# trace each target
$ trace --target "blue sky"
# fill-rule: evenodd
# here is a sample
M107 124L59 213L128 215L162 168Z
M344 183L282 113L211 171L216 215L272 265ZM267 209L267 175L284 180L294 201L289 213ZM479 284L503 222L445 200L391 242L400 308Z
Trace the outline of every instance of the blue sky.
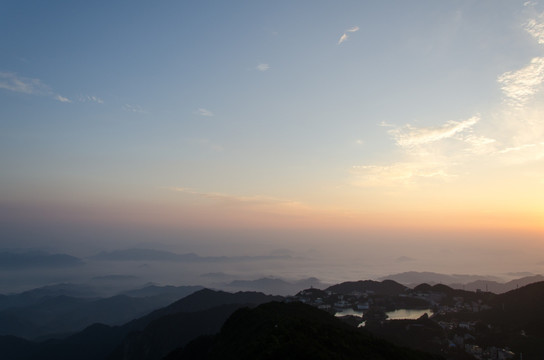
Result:
M38 218L52 228L59 224L89 223L131 228L134 224L174 228L250 228L381 227L435 228L484 229L510 228L541 233L544 213L544 125L542 87L544 79L544 6L537 1L337 1L153 1L3 1L0 16L0 199L5 215L20 225Z

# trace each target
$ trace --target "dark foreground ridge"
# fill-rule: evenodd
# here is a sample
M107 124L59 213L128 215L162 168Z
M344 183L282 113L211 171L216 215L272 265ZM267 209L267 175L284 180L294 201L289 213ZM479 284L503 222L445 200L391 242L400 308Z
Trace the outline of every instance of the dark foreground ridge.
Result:
M244 308L237 311L227 320L218 335L201 337L191 342L184 348L176 350L166 357L166 360L227 359L355 359L396 360L400 359L413 360L419 359L423 360L442 359L441 357L397 346L387 341L375 338L365 330L352 327L331 315L314 307L300 303L288 303L270 302L252 309Z

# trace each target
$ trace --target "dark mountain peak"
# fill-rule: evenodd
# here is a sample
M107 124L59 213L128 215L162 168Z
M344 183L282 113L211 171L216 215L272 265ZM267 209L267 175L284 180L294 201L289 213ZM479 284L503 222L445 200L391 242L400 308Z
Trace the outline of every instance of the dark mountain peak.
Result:
M452 288L446 285L442 284L437 284L433 286L432 287L432 291L437 292L448 294L455 292L456 291Z
M327 296L327 292L325 290L321 290L316 288L311 288L303 290L296 294L296 296L300 297L304 296L308 296L313 298L316 297L321 297L323 298Z
M401 348L382 340L377 340L363 330L351 327L328 313L301 303L290 303L270 302L252 309L244 308L233 313L223 326L220 333L214 338L202 338L191 343L184 349L170 354L166 359L171 360L182 359L341 359L434 359L431 355Z
M276 301L283 300L283 297L279 296L266 295L259 292L243 292L231 293L223 291L204 288L193 293L173 303L166 307L157 310L143 317L124 325L131 329L141 329L154 320L166 315L178 313L192 312L204 310L223 305L232 304L259 304L276 300Z
M328 287L325 291L330 291L335 293L344 294L349 294L355 292L367 292L371 291L378 295L397 295L402 293L406 291L407 287L396 282L392 280L385 280L381 282L377 281L369 280L362 280L354 282L346 282Z
M421 292L430 292L433 288L430 284L426 283L421 283L423 284L417 285L414 289L414 291Z
M496 299L502 300L506 299L533 300L544 300L544 281L540 281L535 283L529 284L514 290L512 290L503 294L498 295Z

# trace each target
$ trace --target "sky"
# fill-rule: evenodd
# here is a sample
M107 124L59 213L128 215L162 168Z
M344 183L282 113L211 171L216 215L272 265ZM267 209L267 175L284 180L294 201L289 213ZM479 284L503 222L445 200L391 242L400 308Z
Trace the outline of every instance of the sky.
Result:
M544 271L541 254L544 247L544 9L542 1L153 1L36 1L2 0L0 15L0 198L1 248L46 248L53 251L90 252L103 247L174 246L214 255L235 252L256 253L276 248L371 249L376 253L394 252L393 259L421 259L419 266L439 267L441 254L454 248L447 270L499 269L512 257L511 269ZM468 269L459 259L467 255L471 260Z

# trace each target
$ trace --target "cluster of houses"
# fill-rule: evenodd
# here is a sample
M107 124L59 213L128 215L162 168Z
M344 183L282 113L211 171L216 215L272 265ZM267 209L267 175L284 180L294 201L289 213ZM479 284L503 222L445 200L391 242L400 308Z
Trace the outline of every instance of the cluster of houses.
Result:
M359 292L353 292L348 295L334 293L330 291L326 291L313 288L300 291L297 295L287 298L287 301L299 301L333 313L347 309L351 309L363 312L364 310L368 310L373 302L371 297L374 293L373 291Z
M385 311L397 305L401 306L408 298L423 300L427 306L433 309L434 317L430 317L444 330L446 336L445 345L449 351L464 351L479 360L510 360L515 358L515 354L508 349L493 346L483 347L477 345L477 322L472 322L449 320L437 320L444 317L438 315L453 314L463 312L476 312L492 308L480 299L466 299L460 296L450 298L446 302L447 294L439 292L408 290L395 296L385 297L381 295L377 296L373 290L357 291L352 291L347 294L338 294L330 291L312 288L301 291L294 296L288 297L286 301L297 301L308 304L337 315L345 313L357 314L366 320L386 321Z

